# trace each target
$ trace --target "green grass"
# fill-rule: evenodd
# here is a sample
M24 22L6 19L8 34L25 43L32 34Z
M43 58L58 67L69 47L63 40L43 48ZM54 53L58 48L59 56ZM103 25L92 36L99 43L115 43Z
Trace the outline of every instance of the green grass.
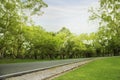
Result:
M120 57L112 57L110 58L105 58L96 60L85 65L80 67L80 68L77 69L69 72L61 76L54 79L55 80L120 80Z
M53 59L42 59L44 60L40 59L14 59L2 58L4 59L0 59L0 64L5 64L14 63L18 63L31 62L38 62L49 61L53 61ZM63 59L54 59L54 61L57 60L63 60ZM64 60L68 60L69 59L65 59Z
M20 63L27 62L31 62L44 61L49 61L47 60L41 60L29 59L0 59L0 64L15 63Z

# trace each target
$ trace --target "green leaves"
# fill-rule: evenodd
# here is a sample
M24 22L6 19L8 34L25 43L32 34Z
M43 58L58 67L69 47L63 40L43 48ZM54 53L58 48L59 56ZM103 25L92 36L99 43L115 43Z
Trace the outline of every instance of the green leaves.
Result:
M120 5L119 7L120 0L100 0L100 7L97 11L97 13L94 12L96 11L92 11L93 15L91 16L94 16L96 14L100 14L101 17L98 17L100 21L99 23L100 23L99 27L100 26L99 30L97 34L99 37L95 40L100 44L99 47L100 45L102 46L98 48L102 50L100 51L104 50L104 53L108 54L108 53L112 55L116 55L116 54L118 55L120 51L119 46L120 48L120 45L116 45L116 46L113 44L117 44L120 42L115 40L120 40L120 37L117 35L120 35L119 30L120 32L120 27L119 29L120 23L119 15L120 11L119 9ZM110 47L113 46L115 47Z
M59 31L55 33L53 32L48 32L44 30L41 26L35 26L30 19L28 22L29 17L25 14L25 10L29 11L31 15L40 15L44 13L40 10L44 7L48 7L46 6L48 5L41 0L1 0L0 3L0 57L5 58L9 57L16 58L26 58L45 59L57 59L70 58L87 57L98 56L115 55L119 55L120 49L120 19L119 0L100 0L100 5L101 5L99 9L95 11L92 7L90 11L93 15L89 18L91 18L91 20L99 19L100 28L99 29L97 33L86 34L76 35L70 32L70 30L65 27L64 27ZM30 20L31 26L27 25Z
M34 14L40 15L44 13L42 11L41 13L41 8L46 7L48 7L48 5L41 0L26 0L22 2L22 5L23 9L29 9L29 10L31 13L31 15L36 15Z
M29 16L25 15L25 12L23 11L30 9L31 14L33 11L34 13L34 15L41 12L41 8L46 6L47 8L47 4L46 4L41 0L0 0L0 36L2 33L3 38L0 38L1 40L0 44L0 48L1 52L0 53L2 56L0 56L0 57L4 57L3 58L7 56L8 58L10 54L11 55L15 57L14 58L18 57L22 57L23 58L26 51L28 51L29 48L25 48L23 47L28 46L28 44L32 46L33 45L29 43L32 39L30 40L31 39L27 37L28 35L32 34L33 36L29 36L32 38L35 38L36 39L35 41L37 45L38 42L37 41L36 37L32 37L34 36L35 32L34 34L33 34L29 32L26 32L26 30L24 34L24 30L26 29L25 25L26 26L28 21L27 17ZM8 56L5 54L9 53L9 55ZM27 45L24 45L24 43L27 43ZM38 28L37 28L38 30L40 29ZM41 36L36 36L39 37ZM3 42L1 41L4 40ZM28 42L25 41L27 41L28 39ZM27 34L27 36L25 35ZM11 44L11 48L10 46Z

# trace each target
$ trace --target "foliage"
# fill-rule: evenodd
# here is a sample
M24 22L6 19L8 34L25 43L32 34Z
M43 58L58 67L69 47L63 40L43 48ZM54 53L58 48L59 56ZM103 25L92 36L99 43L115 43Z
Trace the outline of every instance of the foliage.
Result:
M16 58L43 59L59 59L74 58L87 57L106 56L113 56L120 55L120 16L119 12L120 12L119 6L118 6L120 1L118 0L100 0L100 7L97 11L91 10L92 14L91 19L98 19L100 20L99 25L100 27L98 31L99 32L87 34L85 33L78 35L76 35L70 32L70 30L65 27L64 27L56 33L52 32L48 32L44 30L41 26L37 26L33 24L30 22L33 25L29 25L29 17L27 15L25 11L29 11L31 15L38 15L42 14L41 8L46 7L48 5L41 0L1 0L0 3L0 58Z
M120 41L120 13L119 15L120 11L120 5L119 7L120 0L100 0L100 8L97 10L91 10L92 14L92 16L90 16L90 19L94 20L97 19L99 20L99 27L100 27L98 32L97 34L98 38L96 40L97 44L99 44L99 47L97 49L99 53L103 53L107 55L115 55L115 56L120 54L120 43L119 45Z

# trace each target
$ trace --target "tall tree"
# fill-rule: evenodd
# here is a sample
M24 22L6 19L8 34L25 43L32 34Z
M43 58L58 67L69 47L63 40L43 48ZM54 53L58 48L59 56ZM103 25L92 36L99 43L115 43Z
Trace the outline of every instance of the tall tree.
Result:
M2 35L2 38L0 37L2 41L1 40L0 47L0 53L3 58L5 55L5 53L9 53L11 49L8 48L9 45L11 45L11 43L17 42L16 44L16 48L15 46L14 48L18 49L16 50L18 54L20 49L23 46L21 46L23 43L23 41L22 26L27 23L25 23L27 20L27 16L25 14L25 10L29 10L31 13L31 14L35 15L33 14L38 14L40 13L41 15L41 11L40 11L42 7L47 7L47 3L46 5L42 0L1 0L0 3L0 35Z
M95 19L99 19L100 23L99 21L99 26L100 26L98 34L99 33L103 35L99 35L101 38L101 43L103 43L103 45L104 45L106 49L106 53L110 54L113 53L113 55L119 55L120 53L120 43L119 45L120 41L120 13L119 15L120 11L120 5L119 7L120 0L100 0L100 8L96 11L93 10L91 11L93 15L90 17L90 18L94 20Z

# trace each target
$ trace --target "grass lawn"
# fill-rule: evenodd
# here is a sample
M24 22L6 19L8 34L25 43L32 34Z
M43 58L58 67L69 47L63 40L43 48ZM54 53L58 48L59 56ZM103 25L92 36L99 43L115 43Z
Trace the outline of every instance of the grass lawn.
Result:
M61 76L54 79L55 80L120 80L120 57L111 57L109 58L105 58L96 60L85 65L80 67L81 68L76 69L65 74Z
M44 60L46 59L41 60L43 59L11 59L3 58L5 59L0 59L0 64L5 64L14 63L18 63L31 62L38 62L49 61L62 60L64 60L62 59L53 59L55 60L49 59ZM63 59L65 60L69 60L70 59ZM74 59L75 59L75 58L74 57Z
M0 64L13 63L19 63L26 62L30 62L43 61L49 61L47 60L41 60L29 59L0 59Z

